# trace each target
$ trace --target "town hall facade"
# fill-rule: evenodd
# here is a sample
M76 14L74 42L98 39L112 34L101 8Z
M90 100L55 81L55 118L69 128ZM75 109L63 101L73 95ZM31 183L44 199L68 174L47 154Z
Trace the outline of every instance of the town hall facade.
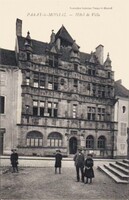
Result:
M8 55L12 56L9 66L6 59L3 62L2 68L6 74L6 75L10 77L8 73L13 73L15 77L14 83L15 89L14 99L9 103L12 104L12 117L8 117L8 122L12 124L13 129L3 127L2 141L7 141L3 144L5 152L14 147L16 147L21 155L29 155L50 156L54 154L57 149L60 149L63 155L68 156L76 153L78 147L83 149L85 153L92 152L97 157L104 157L108 158L113 157L113 155L116 150L115 138L117 134L117 122L114 121L114 106L116 102L114 91L114 73L112 70L111 61L108 53L106 60L104 61L103 53L104 49L103 45L99 45L94 52L88 53L81 52L79 45L75 42L63 25L56 34L53 29L50 38L50 42L43 42L32 39L33 36L28 32L25 38L22 35L22 20L17 19L16 24L16 46L14 52L1 50L3 56ZM3 88L3 95L1 95L1 101L5 102L7 98L6 92ZM12 87L12 94L10 88L9 99L14 92L14 87ZM4 119L4 115L0 117L5 125ZM11 89L12 81L10 80L9 84ZM12 137L8 137L11 133Z

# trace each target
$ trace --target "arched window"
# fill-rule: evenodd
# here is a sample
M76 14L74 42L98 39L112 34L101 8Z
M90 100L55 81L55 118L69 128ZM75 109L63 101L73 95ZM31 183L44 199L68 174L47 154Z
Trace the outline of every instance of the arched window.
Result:
M106 140L104 136L100 136L98 139L98 148L103 149L105 148Z
M49 134L48 139L48 146L54 147L58 147L62 146L62 135L60 133L56 132L53 132Z
M27 146L34 147L42 147L43 145L43 137L42 133L41 133L37 131L32 131L28 133L27 132L26 141Z
M89 135L86 139L86 148L92 148L93 150L94 146L94 139L92 135Z

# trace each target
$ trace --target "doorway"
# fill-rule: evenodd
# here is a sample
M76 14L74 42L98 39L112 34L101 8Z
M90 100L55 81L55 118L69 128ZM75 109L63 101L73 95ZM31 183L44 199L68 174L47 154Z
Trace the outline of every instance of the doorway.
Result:
M69 153L71 154L75 154L77 151L77 141L76 137L71 137L69 141Z

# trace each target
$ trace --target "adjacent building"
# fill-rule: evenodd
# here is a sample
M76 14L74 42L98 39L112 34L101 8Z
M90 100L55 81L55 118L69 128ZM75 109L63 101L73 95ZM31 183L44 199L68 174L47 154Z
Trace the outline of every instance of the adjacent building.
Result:
M67 156L76 153L78 147L82 147L86 153L92 151L96 157L104 157L108 158L113 157L117 147L115 140L115 135L117 135L117 122L114 121L114 106L116 102L114 91L114 73L112 69L109 53L105 61L103 59L103 53L104 49L103 45L99 45L94 52L88 53L81 52L78 44L73 39L63 25L56 34L52 31L50 38L50 43L34 40L28 31L26 38L22 36L22 20L17 19L16 24L16 44L15 51L1 50L2 52L6 52L5 64L0 60L1 69L6 77L5 85L2 86L1 100L4 106L4 111L1 109L1 122L4 122L1 129L3 141L2 145L5 153L14 146L18 148L19 153L25 155L36 155L47 156L52 155L59 148L63 154ZM10 53L13 58L9 62ZM6 107L8 105L8 111Z
M114 152L114 156L119 158L123 157L127 157L128 154L129 156L129 150L128 145L129 147L129 142L128 138L127 129L129 126L129 90L126 89L122 84L121 80L119 80L115 82L115 95L117 100L115 106L115 121L119 122L118 123L118 131L116 135L115 134L116 146L116 152Z
M10 153L11 148L16 147L18 144L18 139L17 141L18 135L18 130L17 123L21 121L20 115L21 111L21 104L19 107L19 102L21 102L21 91L22 75L17 65L16 59L14 51L4 49L0 49L0 154L6 153Z

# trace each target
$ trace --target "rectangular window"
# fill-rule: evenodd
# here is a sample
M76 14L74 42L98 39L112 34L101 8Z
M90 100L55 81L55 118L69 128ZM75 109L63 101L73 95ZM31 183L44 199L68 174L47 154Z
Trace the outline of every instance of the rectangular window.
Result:
M45 85L46 77L44 73L41 73L40 76L40 85L39 83L40 87L41 88L45 88Z
M45 88L45 81L41 81L40 79L40 88Z
M43 139L39 139L39 146L42 146L43 144Z
M5 110L5 97L4 96L0 96L0 114L4 114Z
M52 116L52 103L50 102L48 102L48 110L49 116Z
M36 138L35 139L35 146L39 146L38 141L40 139Z
M51 144L49 145L54 147L55 145L55 140L53 139L51 139Z
M33 101L33 114L34 116L38 116L38 101Z
M35 143L34 138L31 138L31 146L35 146Z
M57 105L59 104L55 103L54 102L53 111L54 113L54 117L57 117Z
M40 101L40 116L44 116L45 104L44 102Z
M95 118L96 114L96 108L94 107L88 107L87 110L88 110L87 115L87 119L89 120L93 120L94 121L96 117Z
M26 78L26 85L29 85L30 83L30 78Z
M52 67L58 67L58 55L56 55L52 54L54 55L49 55L49 65Z
M77 105L75 104L73 104L73 118L76 118L77 116Z
M30 146L30 138L27 138L27 146Z
M38 80L34 80L34 87L38 88L39 84Z
M105 108L100 108L99 106L98 111L98 120L100 121L104 121L105 119Z
M49 82L48 85L48 89L51 89L52 91L52 83Z
M34 87L39 87L39 73L34 73Z
M54 76L54 90L58 90L58 77L56 76Z

